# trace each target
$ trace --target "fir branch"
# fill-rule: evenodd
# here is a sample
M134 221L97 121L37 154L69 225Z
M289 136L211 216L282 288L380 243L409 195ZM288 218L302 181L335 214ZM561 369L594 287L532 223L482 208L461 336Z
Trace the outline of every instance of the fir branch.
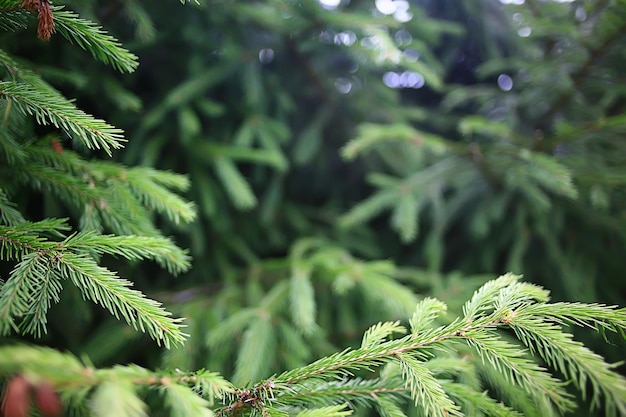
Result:
M34 163L26 163L13 166L14 173L18 179L38 190L56 195L62 200L71 205L81 206L95 201L99 201L103 200L103 194L100 189L91 186L80 178L72 174L50 167Z
M112 181L108 184L106 194L101 201L94 202L89 204L100 213L103 222L113 233L121 235L133 235L160 236L161 234L158 229L154 226L148 211L137 199L127 186L120 181Z
M555 321L561 324L569 324L584 327L588 327L615 332L621 331L623 333L626 328L626 308L621 308L594 303L588 304L559 302L561 303L538 303L527 305L522 310L523 313L540 317L545 317Z
M439 314L443 313L447 310L447 306L439 300L428 297L418 303L414 313L410 320L411 333L416 334L430 326Z
M176 246L170 239L155 237L102 235L95 232L76 233L69 237L59 245L65 249L79 252L84 250L92 253L116 255L121 256L129 260L153 259L162 266L166 267L170 273L176 274L187 271L190 266L190 258L185 251Z
M352 410L346 410L347 404L337 405L324 407L316 409L305 410L297 414L297 417L344 417L348 416L352 414Z
M276 385L277 394L273 402L278 406L289 407L317 407L335 404L346 403L361 406L371 406L377 402L379 398L384 397L390 400L398 401L407 398L406 389L403 381L399 378L382 379L378 378L364 380L360 378L349 379L345 378L340 380L325 381L317 379L308 380L302 383L287 387L280 385Z
M381 417L406 417L404 410L395 402L389 398L385 395L377 396L377 402L376 409Z
M197 390L203 392L212 391L212 396L220 398L232 391L232 386L216 373L207 371L199 371L195 373L185 373L178 371L170 373L154 372L136 365L120 366L109 368L96 369L82 363L73 354L63 353L48 347L21 345L0 346L0 376L23 374L39 382L43 379L58 388L71 390L96 388L96 392L101 389L110 393L132 389L131 395L135 395L135 390L144 387L158 387L166 391L173 386L187 388L181 397L194 396L200 398L194 391L187 387L192 386ZM113 398L101 392L102 404L118 402L118 394L114 394ZM99 402L98 398L91 397L93 407L93 401Z
M234 314L223 320L209 331L206 338L206 345L211 348L216 348L225 343L232 341L236 334L244 331L244 330L254 318L258 316L258 311L254 309L241 309Z
M415 404L420 406L424 411L425 415L439 417L458 416L462 416L457 405L447 396L441 385L427 368L417 359L413 356L408 354L399 354L398 357L402 373Z
M564 390L564 383L553 377L545 369L540 367L536 363L525 357L526 352L521 348L511 344L502 339L493 331L478 328L464 333L468 343L484 361L495 368L506 377L509 382L522 386L525 391L531 392L538 396L544 396L549 399L563 412L571 410L575 407L575 403L571 400L571 396Z
M451 397L460 403L465 401L473 406L478 410L488 416L509 417L523 417L523 415L517 411L500 402L499 402L488 396L486 392L477 392L466 385L459 383L443 382L443 386L445 390Z
M0 10L0 30L9 31L15 31L19 29L23 29L27 27L27 19L28 13L23 9L16 9L12 10L10 9L8 10Z
M34 115L38 123L44 124L51 123L58 128L63 128L69 135L78 139L90 149L103 149L110 155L112 149L120 149L124 140L123 131L114 127L99 119L94 118L76 107L52 88L42 89L25 83L12 81L0 81L0 96L4 96L12 101L15 107L25 114Z
M17 329L15 318L21 317L27 314L31 308L38 308L32 304L35 301L43 301L36 298L40 279L44 278L55 279L49 276L49 259L40 253L36 252L32 253L25 255L12 271L6 283L4 283L0 289L0 335L7 335L13 329Z
M611 370L614 366L607 364L602 357L591 351L579 342L572 340L572 335L564 332L559 326L544 320L528 312L522 307L511 314L511 318L508 324L515 332L518 338L533 351L537 351L546 362L560 371L575 384L585 398L587 389L587 382L590 381L593 392L591 399L591 408L598 408L600 404L600 393L605 396L605 408L607 415L615 415L618 409L621 415L626 415L626 378Z
M111 65L120 72L132 72L138 67L138 60L137 56L124 49L116 39L109 35L99 26L87 20L79 18L79 15L67 10L63 10L63 6L56 6L52 8L55 26L59 33L85 50L89 51L95 58L105 63Z
M9 200L7 195L4 190L0 189L0 224L3 224L11 226L15 226L18 224L25 222L23 215L19 211L14 203ZM2 232L0 229L0 235L2 237ZM2 255L0 255L0 259L3 259ZM0 249L0 254L2 253L2 249ZM3 238L0 236L0 240Z
M127 169L123 175L122 181L128 184L133 193L138 197L140 201L150 209L166 214L173 223L178 224L181 220L186 223L192 222L196 215L194 203L187 202L177 195L168 190L166 187L182 190L188 189L189 183L187 177L167 172L162 172L148 168L141 167Z
M0 259L5 260L21 258L26 253L34 251L47 251L53 248L57 243L48 241L45 235L64 238L63 232L70 229L67 223L67 219L47 219L37 222L23 222L16 225L6 226L0 226Z
M146 298L141 292L129 288L132 284L131 282L120 278L113 272L96 264L90 257L72 253L66 253L56 261L63 277L71 280L81 291L84 298L89 299L103 306L119 319L121 315L124 320L134 328L148 333L158 344L163 343L168 349L172 344L177 345L182 343L186 336L181 329L181 319L172 319L170 313L163 309L159 302Z
M370 327L364 334L362 339L361 348L366 348L370 346L379 344L382 342L393 333L405 334L407 331L405 327L400 325L400 321L396 321L394 322L390 322L378 323Z
M194 390L200 394L204 398L208 398L209 404L213 405L215 398L223 399L226 394L232 393L234 389L232 384L219 374L215 372L211 372L203 369L194 373L182 381L192 382L194 385Z
M57 303L61 300L59 296L62 290L61 277L57 270L49 265L54 263L54 257L45 264L45 269L37 271L35 288L30 294L29 301L30 307L23 317L19 327L22 333L31 334L38 338L47 331L47 314L52 302Z
M188 387L176 384L167 384L161 389L165 392L166 405L170 408L172 417L186 417L190 416L205 417L212 417L213 413L207 408L209 403Z
M243 337L238 355L234 373L232 378L234 383L241 386L251 381L256 381L267 376L275 359L276 349L276 338L273 324L270 317L266 316L260 316L255 321L251 322Z
M316 328L316 306L314 289L311 280L311 271L305 266L294 264L292 268L290 283L290 304L292 317L295 325L305 334L311 334Z
M494 280L490 281L478 289L474 294L471 299L466 302L463 308L464 315L467 321L470 321L485 311L493 308L493 298L504 288L519 280L521 276L510 274L506 274Z
M505 375L501 373L495 368L478 360L479 361L475 361L476 371L478 375L485 384L489 386L494 393L496 397L500 399L515 409L520 411L524 415L554 417L562 416L562 414L556 410L548 400L538 399L533 394L528 392L522 387L515 384L511 384Z
M91 399L91 410L95 417L104 417L113 415L123 417L147 417L147 405L136 395L135 388L130 382L107 382L101 384L95 391Z
M220 179L230 198L235 206L240 209L245 210L253 208L257 203L256 197L249 184L245 179L232 160L223 157L219 157L214 159L214 167L217 175Z
M56 350L48 347L19 345L10 345L0 347L0 372L3 376L21 373L31 373L54 383L61 382L66 383L73 378L76 383L76 377L80 375L83 379L90 373L86 372L83 364L73 355Z

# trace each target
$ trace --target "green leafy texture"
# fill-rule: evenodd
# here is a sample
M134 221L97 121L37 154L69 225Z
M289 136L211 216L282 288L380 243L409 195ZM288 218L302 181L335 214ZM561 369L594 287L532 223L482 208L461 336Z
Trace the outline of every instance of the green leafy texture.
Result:
M225 344L233 341L236 335L243 332L258 315L257 311L254 309L241 309L223 320L209 331L206 338L206 345L211 348L216 348L223 344Z
M192 374L188 379L194 382L194 390L200 394L204 398L208 399L209 405L213 405L216 398L217 399L224 399L226 394L232 393L234 389L231 383L218 373L205 370L200 370Z
M410 355L404 354L400 354L398 358L403 376L406 381L406 384L416 405L423 409L425 415L442 417L451 416L462 416L458 406L450 399L440 384L429 370L417 359Z
M438 315L446 312L447 306L442 302L433 298L427 297L419 302L410 320L411 332L414 334L426 329L431 325Z
M52 6L52 12L56 30L66 38L83 49L88 51L97 59L112 66L119 71L131 73L138 67L138 57L124 49L118 41L109 35L99 26L87 20L81 18L76 14L67 10L63 10L63 6Z
M138 167L126 170L123 181L127 183L132 191L148 209L166 214L173 223L178 224L181 220L186 223L190 222L194 219L196 214L194 204L185 201L180 197L167 189L170 188L180 191L186 191L189 187L189 182L187 178L183 176L171 173L159 171L149 168Z
M0 375L4 377L19 374L26 376L32 384L37 385L44 381L59 390L77 395L76 390L86 390L81 394L80 401L87 402L93 415L106 415L143 416L147 415L147 406L137 397L137 391L147 388L158 388L158 392L164 395L166 403L172 410L173 415L197 415L212 416L208 407L214 398L222 398L233 391L231 384L216 373L202 370L194 373L185 373L178 371L169 374L162 372L156 373L135 365L96 369L77 360L75 356L44 347L22 345L0 346ZM85 399L88 390L93 389L89 399ZM209 398L209 401L201 397L198 393Z
M146 404L136 395L135 388L130 382L112 382L105 382L98 387L91 398L90 409L94 416L98 417L102 417L114 415L122 417L146 417L148 410Z
M500 373L498 370L491 366L479 362L476 364L477 372L486 385L492 389L498 398L514 409L519 411L524 415L537 415L555 417L563 415L547 400L540 401L530 393L526 392L521 386L510 383L505 375Z
M405 411L395 402L385 396L380 395L377 399L377 404L376 409L382 417L406 417Z
M296 265L292 266L292 275L290 281L290 304L293 320L299 330L306 334L311 334L316 328L316 323L315 319L316 311L315 295L313 286L311 282L311 275L309 270L304 266Z
M297 414L297 417L345 417L351 415L354 411L350 409L345 409L349 406L346 404L337 405L324 407L316 409L304 410Z
M256 198L250 186L232 161L228 159L220 157L215 159L214 166L216 173L220 179L235 207L245 210L253 208L257 203Z
M209 417L213 417L213 412L208 408L209 402L204 399L191 389L182 385L174 384L169 384L162 387L165 394L166 404L171 411L171 415L174 417L185 417L190 416Z
M553 377L543 368L538 365L527 357L525 350L502 339L494 332L483 329L475 329L465 334L468 342L483 360L495 368L506 377L509 382L520 385L527 391L537 396L549 398L563 413L572 409L576 406L564 388L564 383Z
M75 233L59 244L61 248L80 252L84 250L99 254L107 254L121 256L129 260L153 259L162 266L167 268L170 273L176 274L187 271L190 267L190 258L185 251L176 246L170 239L155 237L101 235L95 232L88 232L84 233Z
M423 145L427 148L438 153L444 152L450 145L441 137L431 134L419 131L407 124L399 124L381 125L365 123L359 126L358 134L356 138L349 141L342 151L343 157L349 160L353 159L379 145L388 142L398 141Z
M4 190L0 189L0 223L7 225L14 226L25 221L24 217L19 211L15 205L15 204L10 201Z
M30 289L30 296L28 302L30 305L29 309L25 313L20 324L20 332L33 335L39 338L42 334L47 332L47 314L52 302L57 304L60 300L60 295L62 288L61 279L57 271L50 267L50 263L54 264L55 261L53 257L44 265L40 265L40 269L28 271L25 275L32 273L35 275L33 281L36 282L36 288ZM0 305L3 305L1 290L0 291ZM12 316L21 315L19 313ZM0 318L0 322L4 321Z
M366 348L375 345L379 344L382 342L394 333L405 334L407 330L405 327L400 325L400 321L396 321L394 322L388 322L378 323L372 326L364 333L361 345L361 348Z
M49 250L57 244L48 240L45 235L61 238L64 238L64 232L70 229L67 223L67 219L53 219L51 218L36 222L26 222L20 223L14 226L0 226L0 259L6 260L13 259L17 259L33 250Z
M461 402L466 401L472 405L481 412L488 416L509 417L522 417L522 414L500 402L495 401L494 399L488 396L486 392L478 392L471 389L471 388L464 384L445 382L444 381L443 386L449 396L460 403Z
M0 14L0 29L7 31L15 31L19 29L23 29L27 27L27 13L24 9L19 9L13 10L9 9L7 10L3 10Z
M516 277L507 276L488 283L476 292L466 310L478 312L472 319L460 318L445 326L422 329L419 333L384 341L390 334L399 330L399 323L380 323L366 332L364 339L372 341L359 349L342 351L252 385L249 389L235 389L218 374L206 371L188 374L177 370L173 375L157 374L136 366L97 370L87 369L72 356L46 348L0 347L0 373L22 373L32 378L45 378L61 387L73 386L98 387L94 398L98 398L98 390L104 389L103 399L123 386L158 386L175 415L212 415L207 407L218 397L225 403L217 413L224 416L237 414L242 411L254 413L270 410L276 415L306 411L313 413L343 409L345 403L360 407L379 407L383 416L404 417L399 405L409 391L419 410L426 415L462 415L461 410L508 417L521 415L510 407L517 407L532 414L555 415L550 411L552 404L564 412L574 406L564 388L566 382L557 380L525 356L528 352L522 347L507 341L496 329L518 328L516 334L550 363L554 363L567 379L577 379L576 385L592 380L594 389L616 401L622 401L623 378L610 376L610 366L588 351L584 350L556 325L570 322L585 326L594 323L600 328L624 332L625 310L596 305L572 304L572 309L566 309L567 303L555 303L554 314L566 318L552 323L547 313L551 305L538 300L546 297L545 291L535 285L516 282ZM458 358L450 354L426 360L442 348L458 347L459 342L466 342L496 371L487 379L506 398L512 393L518 398L509 398L511 406L500 403L485 393L461 381L475 373L470 357ZM284 284L261 299L261 310L244 335L243 346L273 341L273 324L269 312L282 311L288 296L288 285ZM250 361L237 366L256 367L255 373L271 359L276 347L270 342L269 347L257 346L260 356L245 353L239 356ZM352 375L359 370L372 370L387 363L379 378L365 380ZM418 310L428 311L428 305L441 308L435 301L426 300ZM140 412L141 406L129 406L129 412ZM238 385L249 383L240 373ZM480 373L483 364L474 362ZM618 403L613 410L622 413ZM598 400L591 405L599 407ZM561 364L570 363L569 369Z
M375 404L383 397L389 401L394 401L398 402L407 398L403 381L399 378L379 379L344 378L338 380L324 381L313 379L291 386L289 390L277 391L275 398L276 404L285 407L301 407L306 408L319 407L331 404L339 404L347 402L360 407L370 407Z
M148 209L163 213L175 224L181 221L189 222L195 218L195 206L183 200L172 191L185 191L189 185L187 177L175 173L158 171L143 167L131 168L105 161L87 162L75 153L67 150L59 153L44 144L38 144L24 148L28 151L29 159L13 165L13 170L17 178L34 188L55 194L68 204L83 210L82 229L100 231L107 227L117 234L160 235L152 221Z
M276 339L275 330L271 317L261 310L259 317L249 323L249 327L244 333L240 349L238 353L234 374L232 379L235 384L241 386L249 382L255 382L262 378L267 376L275 359L276 349Z
M394 278L378 271L374 268L363 268L362 271L358 271L357 285L368 299L378 304L395 317L408 317L412 312L417 302L417 298L413 292L405 286L396 281Z
M128 323L148 333L159 342L169 346L170 342L181 343L184 337L178 320L170 318L168 313L163 310L158 302L147 299L140 292L129 289L131 282L117 278L116 274L100 266L84 253L118 255L130 260L153 258L174 273L185 271L189 266L189 257L167 239L135 236L112 236L100 235L94 232L76 233L60 241L51 241L41 236L42 232L57 236L67 228L64 219L52 220L21 224L14 227L0 226L0 255L4 258L21 259L11 273L9 280L0 289L0 334L7 334L15 325L15 318L21 318L20 331L40 336L46 329L46 315L51 302L58 302L63 279L70 278L86 298L103 305L118 318L120 313Z
M85 298L102 305L118 319L122 318L136 329L146 332L159 344L163 343L167 347L182 344L186 336L181 329L181 319L172 319L170 313L164 310L159 302L146 298L141 292L129 288L133 283L120 278L113 272L100 266L90 257L72 253L66 253L56 261L60 272L65 279L70 279L78 288Z
M94 118L76 107L52 88L42 89L41 87L13 81L0 81L0 96L12 101L14 107L27 115L33 115L38 123L43 124L52 123L55 127L64 129L69 135L79 140L90 149L103 149L110 155L112 149L118 149L123 147L122 142L124 142L123 131L112 126L102 120Z
M493 300L495 296L499 294L500 290L522 278L520 276L511 274L509 273L487 283L479 288L474 294L471 299L466 302L463 308L463 312L466 320L470 321L474 319L485 311L493 308Z
M591 383L593 394L591 398L591 407L595 408L600 406L600 399L601 393L605 398L604 407L608 416L616 415L616 410L622 415L626 415L626 378L611 370L617 365L610 365L605 362L602 357L593 352L579 342L572 340L572 334L564 333L559 325L539 318L533 314L532 304L527 311L523 306L512 315L509 324L521 341L533 351L537 351L546 362L564 374L566 378L572 380L578 389L586 396L588 382Z
M46 318L45 314L49 306L50 299L57 299L60 285L56 283L49 284L49 281L59 279L58 275L51 273L48 257L33 252L24 256L22 261L18 263L11 273L7 281L0 289L0 335L7 335L12 328L18 330L14 318L25 316L32 319L32 325L30 320L25 321L25 327L36 334L40 334L41 327L45 326ZM33 304L37 302L42 304Z
M71 205L79 206L95 202L103 201L103 196L101 190L91 187L84 181L78 178L74 175L48 166L41 165L35 162L22 164L12 167L16 177L25 184L39 191L52 194L57 196L62 200L67 202Z
M418 231L418 216L420 207L420 203L414 196L407 194L400 198L392 212L391 225L399 234L403 242L411 242L417 237Z

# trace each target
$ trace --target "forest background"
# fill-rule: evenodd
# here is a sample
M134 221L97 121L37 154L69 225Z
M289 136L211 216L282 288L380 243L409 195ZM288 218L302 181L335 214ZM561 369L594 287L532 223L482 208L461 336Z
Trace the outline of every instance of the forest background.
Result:
M29 221L68 218L68 222L41 226L46 233L76 230L134 236L157 239L125 243L151 248L133 257L81 242L98 260L185 322L185 345L166 350L154 343L156 327L141 333L89 302L78 289L67 285L36 324L21 328L27 341L82 355L97 367L134 363L149 368L216 371L241 386L358 344L361 336L376 321L410 319L417 302L427 296L444 300L455 313L480 285L509 270L551 290L553 299L626 306L623 258L626 226L626 79L626 2L617 0L541 1L450 0L304 1L291 0L175 2L73 0L54 2L52 14L60 4L101 26L131 52L123 55L112 45L95 53L88 37L68 35L81 28L59 11L49 42L36 38L47 37L39 16L15 11L20 2L0 0L0 49L5 80L23 65L74 101L77 107L120 128L128 142L119 150L121 133L110 126L109 139L76 140L72 125L41 123L47 114L12 111L19 90L2 89L1 202L3 224L17 223L16 209ZM582 333L576 335L610 362L624 360L625 342ZM9 345L19 338L6 322L0 326ZM15 263L2 264L0 276L7 282ZM21 163L16 150L28 144L47 151L26 150ZM120 260L155 258L158 264ZM180 340L161 337L161 343L177 345ZM3 319L21 315L0 309Z

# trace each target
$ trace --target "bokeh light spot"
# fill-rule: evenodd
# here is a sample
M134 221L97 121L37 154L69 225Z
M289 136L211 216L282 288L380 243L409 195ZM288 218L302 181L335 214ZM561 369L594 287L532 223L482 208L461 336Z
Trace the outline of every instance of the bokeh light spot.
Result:
M511 77L505 74L502 74L498 77L497 81L499 88L504 91L510 91L513 87L513 81Z

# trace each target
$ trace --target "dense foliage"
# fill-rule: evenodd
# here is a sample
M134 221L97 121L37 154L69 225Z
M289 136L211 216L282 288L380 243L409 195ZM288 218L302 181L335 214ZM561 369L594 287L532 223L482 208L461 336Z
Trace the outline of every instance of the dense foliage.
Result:
M626 329L625 311L594 302L625 305L626 291L620 257L624 248L624 82L626 3L621 0L495 2L487 0L406 2L402 0L332 2L271 0L180 3L69 1L65 7L42 0L0 0L0 257L0 331L8 343L0 351L0 373L6 376L5 415L25 416L31 390L40 413L55 414L59 392L67 409L83 413L130 415L159 414L217 414L337 415L374 409L382 415L558 415L573 408L577 400L559 379L570 380L596 412L626 414L625 381L603 359L572 339L562 325L594 326L622 348L625 343L609 333ZM588 303L551 303L545 290L508 274L474 291L492 277L510 270L553 290L556 298ZM620 347L607 347L586 333L583 340L611 361L624 358ZM14 344L20 336L86 357L85 362L52 349ZM142 332L169 348L163 353ZM100 304L115 318L84 301Z

